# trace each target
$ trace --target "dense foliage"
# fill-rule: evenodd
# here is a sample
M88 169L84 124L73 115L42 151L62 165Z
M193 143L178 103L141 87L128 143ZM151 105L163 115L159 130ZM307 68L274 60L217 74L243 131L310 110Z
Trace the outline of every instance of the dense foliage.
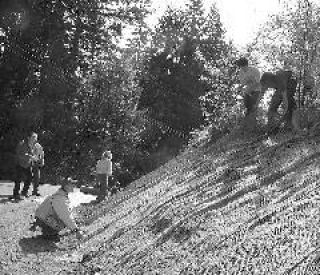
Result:
M30 1L1 1L1 20L0 24L1 44L1 112L0 116L1 130L1 170L12 175L14 149L17 142L30 128L40 133L40 140L46 151L46 167L49 173L73 173L81 171L88 176L89 170L104 148L114 150L115 161L121 165L124 161L123 157L128 151L132 152L135 146L137 128L132 126L131 120L135 120L131 109L135 96L135 90L129 81L129 73L117 56L120 51L117 47L123 27L133 25L140 25L147 13L148 2L132 1L82 1L49 1L34 0Z
M228 62L229 46L224 41L224 33L217 9L213 6L209 14L205 14L201 0L191 0L185 10L168 10L162 17L153 32L148 28L144 20L148 12L148 1L70 1L56 1L1 1L1 109L0 113L1 133L1 173L12 174L14 165L14 149L18 140L30 129L37 131L46 152L46 174L76 174L82 177L89 176L95 162L105 148L112 150L118 176L124 175L128 181L155 168L175 155L190 136L190 132L200 127L208 119L221 117L225 106L223 101L234 102L229 100L232 93L226 93L230 78L225 75ZM133 29L132 37L126 47L119 47L124 28ZM225 89L221 90L222 85L227 85Z
M84 179L89 177L96 161L105 149L112 150L116 169L114 173L126 183L152 170L176 155L183 146L202 129L212 128L215 138L233 128L243 113L236 86L237 78L234 61L240 55L232 43L226 41L225 32L217 7L213 5L209 10L204 9L203 0L188 0L184 9L167 9L153 30L147 26L146 19L150 11L150 1L102 0L85 1L71 0L58 1L28 0L14 1L2 0L0 5L0 172L3 177L13 176L15 146L30 128L39 133L39 138L45 149L46 155L45 175L68 174L77 175ZM299 80L298 99L301 106L315 101L319 68L318 47L319 7L312 1L298 0L293 4L284 5L283 12L269 20L260 32L255 42L248 47L248 53L251 59L260 63L264 60L271 64L272 71L279 67L292 69ZM129 29L132 33L130 38L125 34Z
M259 63L269 64L265 68L273 71L280 69L292 70L298 81L298 87L296 96L299 107L306 107L311 104L314 104L318 96L316 92L318 88L319 72L320 68L319 63L319 44L320 38L319 34L320 18L320 9L318 1L300 0L294 1L282 1L283 9L280 13L270 18L261 28L255 40L248 48L252 56L259 59Z
M168 125L175 136L180 132L180 136L188 138L191 132L207 122L214 123L219 130L229 116L230 107L235 105L234 89L233 88L235 73L233 62L233 47L225 42L224 31L219 14L214 5L206 15L202 1L192 0L187 5L185 10L174 10L169 8L160 20L153 34L150 58L146 63L140 79L142 91L139 108L146 109L151 117ZM145 141L150 147L158 145L153 136ZM157 141L159 142L163 139L168 140L167 130L161 139L157 133Z

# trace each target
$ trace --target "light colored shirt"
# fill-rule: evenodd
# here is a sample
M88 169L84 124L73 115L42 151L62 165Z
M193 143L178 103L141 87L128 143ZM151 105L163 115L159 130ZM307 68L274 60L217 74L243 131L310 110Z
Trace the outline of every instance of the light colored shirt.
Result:
M240 82L240 84L244 86L244 92L248 94L249 93L255 91L259 91L261 90L260 79L260 73L258 69L253 67L250 67L250 66L245 69L244 68L240 68L239 76Z
M33 147L33 156L37 159L35 160L38 165L43 166L44 164L44 152L43 148L39 143L35 143Z
M36 210L35 215L37 217L41 220L45 222L47 217L49 216L51 217L55 217L62 221L65 226L72 230L77 228L77 226L71 215L71 212L69 207L70 203L68 196L68 194L69 193L65 192L61 187L57 192L50 196L46 198Z
M99 174L105 174L111 176L112 174L112 161L110 159L106 158L107 159L102 159L97 162L96 169L96 173Z

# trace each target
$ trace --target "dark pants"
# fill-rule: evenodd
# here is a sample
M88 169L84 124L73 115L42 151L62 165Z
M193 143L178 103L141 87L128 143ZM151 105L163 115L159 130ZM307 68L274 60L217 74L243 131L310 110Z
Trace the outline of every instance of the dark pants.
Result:
M32 226L34 227L39 226L41 229L42 233L44 236L53 237L59 236L59 232L56 230L52 228L43 222L43 221L36 217L35 220L35 221Z
M108 188L111 193L111 195L115 194L119 189L120 187L120 183L112 176L111 175L108 179Z
M97 174L97 180L99 185L100 193L98 196L98 200L99 199L105 198L107 193L108 187L108 176L105 174Z
M39 193L38 192L40 180L41 172L40 170L42 168L38 165L35 165L32 167L33 179L33 194Z
M253 91L249 94L245 94L244 97L244 103L246 110L246 111L245 115L247 116L256 111L257 107L257 105L260 93L259 91Z
M32 168L30 167L26 168L22 167L19 165L17 165L16 168L15 183L13 191L13 196L19 196L20 188L20 184L23 180L24 183L24 186L22 191L22 195L27 195L32 179Z

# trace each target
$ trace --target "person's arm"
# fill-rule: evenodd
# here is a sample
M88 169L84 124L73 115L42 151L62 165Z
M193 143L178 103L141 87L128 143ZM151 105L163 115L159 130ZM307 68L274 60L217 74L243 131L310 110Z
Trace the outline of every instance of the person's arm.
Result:
M58 217L68 228L72 230L72 231L77 229L78 228L75 222L71 216L67 203L67 199L64 198L59 196L60 197L55 197L52 201L52 205Z
M246 79L245 84L245 85L250 86L248 85L253 85L257 83L257 82L254 78L252 79Z
M248 86L247 83L248 79L245 72L244 72L240 70L239 77L239 84L238 88L240 93L243 95L245 92L246 94L247 86Z
M22 143L20 142L17 146L16 150L16 154L20 164L20 162L27 164L27 163L30 164L33 159L33 156L27 152L26 147L25 149L24 143Z
M246 86L243 84L239 84L238 87L239 91L243 91L241 90Z
M260 74L259 70L254 68L250 72L247 76L245 80L245 83L247 87L247 91L245 91L249 94L253 93L252 92L261 90L260 81Z
M44 166L44 152L43 148L39 143L39 152L40 150L39 156L40 154L39 162L40 166Z
M110 159L107 163L107 174L108 176L112 176L112 162Z
M101 160L98 160L97 162L95 171L97 175L98 174L101 173Z

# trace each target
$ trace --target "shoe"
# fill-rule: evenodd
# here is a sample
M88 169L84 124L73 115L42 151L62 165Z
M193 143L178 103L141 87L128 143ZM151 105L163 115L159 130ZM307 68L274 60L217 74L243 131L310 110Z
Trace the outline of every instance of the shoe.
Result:
M9 199L14 200L22 200L22 199L20 195L12 195L14 196L10 196Z
M96 199L97 202L101 202L101 201L105 200L106 196L98 196Z
M30 231L35 232L37 229L37 225L36 224L32 224L29 229Z
M22 196L26 198L30 197L29 196L28 192L22 192L21 195Z
M42 195L38 192L34 192L33 191L32 196L40 196Z
M59 242L60 240L60 236L58 235L42 235L43 239L44 239L55 242Z

